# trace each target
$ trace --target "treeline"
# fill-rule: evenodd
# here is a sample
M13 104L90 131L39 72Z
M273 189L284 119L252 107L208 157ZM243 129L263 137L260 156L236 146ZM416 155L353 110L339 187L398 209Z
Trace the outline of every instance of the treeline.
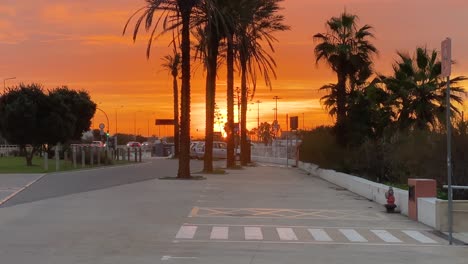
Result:
M55 88L46 92L40 84L21 84L15 87L9 88L0 98L0 133L9 143L19 145L23 150L30 145L30 151L26 152L26 159L28 167L32 165L32 158L38 150L61 143L66 143L73 140L80 140L83 132L89 130L91 124L91 120L95 113L96 109L96 105L91 99L89 95L86 91L78 91L72 90L65 86Z
M453 159L455 184L468 185L466 172L468 167L463 149L468 149L467 134L467 124L460 109L463 105L464 90L460 83L468 79L464 76L457 76L449 80L451 88L450 105L446 102L447 90L447 80L441 77L441 59L438 51L419 46L413 54L398 52L391 75L378 74L373 67L373 55L377 53L377 48L369 41L373 38L372 27L368 25L357 27L357 16L344 13L327 21L327 32L316 34L315 38L318 43L315 49L317 62L325 61L337 75L337 82L325 85L320 89L328 93L321 99L323 104L336 119L334 127L322 127L304 135L304 141L301 151L301 160L316 163L321 166L359 175L380 182L389 182L393 184L406 184L408 178L436 178L440 186L446 183L446 115L449 107L452 113L452 122L455 127L453 134L454 142Z

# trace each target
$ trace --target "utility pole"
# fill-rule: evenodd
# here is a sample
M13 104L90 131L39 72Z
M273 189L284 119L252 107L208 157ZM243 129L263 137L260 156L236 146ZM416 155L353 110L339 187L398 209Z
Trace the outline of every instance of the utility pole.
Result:
M257 129L259 129L260 122L258 121L260 121L259 116L259 107L260 103L263 103L259 100L256 101L257 105Z
M277 121L278 113L277 115L278 111L278 100L281 99L283 99L277 96L274 96L273 98L275 101L276 106L275 109L275 121Z
M305 130L305 115L306 114L302 113L303 117L302 122L303 120L303 127L302 125L304 132Z

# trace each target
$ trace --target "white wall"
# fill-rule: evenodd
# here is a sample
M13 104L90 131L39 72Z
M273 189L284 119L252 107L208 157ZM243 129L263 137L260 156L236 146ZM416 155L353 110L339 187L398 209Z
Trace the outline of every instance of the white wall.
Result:
M316 165L307 163L299 162L299 168L300 168L323 179L339 186L364 197L370 200L372 200L382 205L386 204L385 192L389 190L389 186L377 183L355 176L330 170L321 169ZM408 191L396 188L393 188L395 195L395 202L397 206L397 210L400 210L402 215L408 215Z
M418 221L434 228L437 228L436 215L436 204L437 198L418 198L418 205L417 203L418 209Z

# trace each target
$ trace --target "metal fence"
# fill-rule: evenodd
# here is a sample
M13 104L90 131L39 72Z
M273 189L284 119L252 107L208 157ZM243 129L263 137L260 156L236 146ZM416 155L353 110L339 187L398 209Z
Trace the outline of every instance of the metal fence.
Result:
M19 146L15 145L0 145L0 157L6 157L11 156L19 152L20 151Z
M251 155L254 156L268 158L281 158L296 159L296 146L301 141L293 140L276 140L270 145L265 146L264 144L260 143L253 143L251 149Z

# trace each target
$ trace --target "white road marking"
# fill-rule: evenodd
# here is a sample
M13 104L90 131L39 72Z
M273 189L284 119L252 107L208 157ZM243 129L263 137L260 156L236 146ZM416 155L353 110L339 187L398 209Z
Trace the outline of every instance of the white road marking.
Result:
M210 237L210 239L228 239L229 228L227 227L220 227L214 226L212 229Z
M438 243L434 240L422 234L421 232L412 230L402 230L402 232L414 239L424 244L436 244Z
M385 230L371 230L371 232L372 232L376 235L381 239L386 242L391 243L402 243L402 241L394 236L389 232Z
M282 240L291 241L298 240L298 239L292 228L276 228L276 229L281 241Z
M182 257L168 256L164 256L160 259L164 261L165 261L173 259L197 259L197 257Z
M334 240L322 229L308 229L309 232L316 241L321 241L330 242Z
M263 236L262 231L260 227L244 227L245 237L246 240L263 240Z
M177 239L193 239L195 234L197 230L197 226L182 226L179 230L176 236Z
M367 242L369 241L362 236L355 230L353 229L339 229L339 230L349 241L354 242Z

